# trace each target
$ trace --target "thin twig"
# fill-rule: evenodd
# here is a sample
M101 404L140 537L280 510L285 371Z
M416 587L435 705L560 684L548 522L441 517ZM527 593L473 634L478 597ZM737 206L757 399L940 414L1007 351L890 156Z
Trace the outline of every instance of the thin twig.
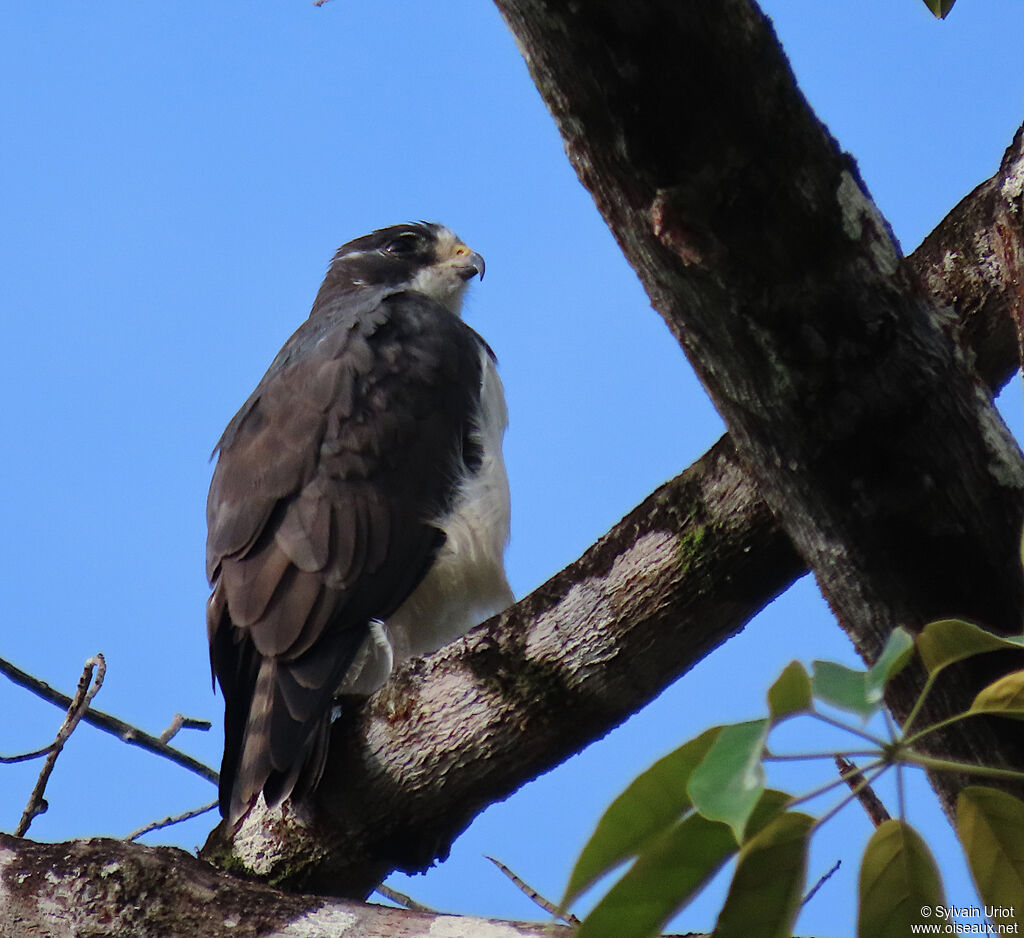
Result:
M572 925L580 925L580 920L571 913L561 910L553 903L546 899L526 883L500 861L493 857L485 856L532 901L550 915Z
M168 827L202 815L218 807L218 801L214 801L209 804L196 808L175 816L170 816L158 821L153 822L127 835L124 839L128 841L133 841L150 832Z
M40 758L48 754L53 749L53 743L47 744L47 746L32 752L11 756L0 756L0 764L14 764Z
M437 914L434 910L417 902L407 895L384 885L381 884L376 887L375 892L392 902L401 907L413 911L431 914Z
M206 779L216 785L219 778L217 772L190 756L168 745L157 738L115 717L97 710L90 709L82 717L83 721L116 737L127 744L134 745L171 761ZM22 671L4 659L0 659L0 671L15 683L25 688L41 698L66 710L72 703L70 698L41 681Z
M204 731L209 731L212 725L210 721L195 718L187 717L180 713L176 714L168 728L159 736L159 741L167 745L177 734L181 729L192 729Z
M47 806L44 797L45 789L57 759L66 742L82 718L90 703L102 686L106 669L105 659L102 654L97 654L86 661L74 698L69 707L64 722L59 730L35 785L15 832L15 836L23 837L28 830L34 818L45 811Z
M892 819L881 800L870 786L866 783L863 775L858 767L852 762L837 754L835 762L842 778L849 786L859 802L876 828L886 821Z
M812 832L819 829L841 811L858 795L858 789L854 788L851 793L814 822ZM885 773L891 766L887 763L881 762L867 766L861 772L866 773L878 769L868 777L864 775L861 785L868 786L873 783ZM843 779L839 779L837 783L842 785Z
M837 860L833 867L821 877L815 885L805 896L801 902L801 906L806 905L824 884L829 879L841 868L841 860Z

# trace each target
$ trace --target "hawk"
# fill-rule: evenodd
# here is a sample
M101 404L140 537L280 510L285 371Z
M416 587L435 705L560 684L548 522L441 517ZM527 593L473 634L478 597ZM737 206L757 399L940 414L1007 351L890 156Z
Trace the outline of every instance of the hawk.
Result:
M509 490L501 448L508 415L493 351L459 316L468 281L484 274L484 260L442 225L423 222L384 228L346 243L337 251L306 320L286 342L245 404L231 420L214 450L218 456L208 498L207 572L212 590L206 609L211 665L225 699L225 744L219 788L220 809L229 824L237 824L262 792L268 805L310 794L322 773L334 697L339 693L370 693L386 680L395 661L430 652L514 602L502 561L509 534Z

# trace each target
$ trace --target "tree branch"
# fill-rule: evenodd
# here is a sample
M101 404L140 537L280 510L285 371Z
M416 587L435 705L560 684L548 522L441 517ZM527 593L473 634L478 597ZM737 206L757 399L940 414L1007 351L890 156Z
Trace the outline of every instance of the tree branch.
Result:
M400 935L410 938L457 934L463 938L511 938L515 936L570 936L572 930L563 926L490 921L485 919L435 914L286 893L222 873L177 848L147 846L103 838L58 844L37 844L0 834L0 938L21 938L28 934L42 938L66 938L70 935L88 935L92 938L121 938L126 935L159 935L165 938L283 938L302 935L343 935L347 938L378 938L382 935Z
M97 654L86 661L74 698L69 704L65 719L49 749L46 760L31 794L29 800L15 831L15 836L22 838L37 815L47 810L44 798L45 789L56 762L65 744L81 720L91 701L102 687L106 671L105 659L102 654Z
M1015 442L977 387L956 343L946 307L924 294L867 193L850 156L842 153L803 100L766 17L748 0L709 4L657 0L631 5L627 16L610 0L575 5L537 0L497 0L565 140L567 153L657 307L673 330L730 428L736 449L862 655L871 661L896 623L915 628L940 615L963 615L1005 632L1018 632L1024 605L1019 559L1024 463ZM1021 741L980 723L948 730L936 744L962 760L1024 765ZM947 677L929 705L937 718L966 705L975 689L1016 662L1006 655L973 660ZM1016 170L1002 181L1008 241L990 259L1001 276L1018 269L1024 166L1017 155ZM922 676L914 669L901 678L889 699L897 714L907 712ZM950 798L962 779L939 785Z
M201 815L215 810L219 806L216 800L205 805L149 823L125 836L124 840L134 841L146 834L169 827Z
M216 785L218 781L218 773L192 757L161 740L115 717L101 711L90 708L81 716L83 721L116 737L123 742L134 745L171 761L206 779ZM18 668L4 659L0 659L0 671L13 682L25 688L44 700L65 709L69 708L72 702L71 698ZM203 728L204 721L191 721L185 723L193 728Z

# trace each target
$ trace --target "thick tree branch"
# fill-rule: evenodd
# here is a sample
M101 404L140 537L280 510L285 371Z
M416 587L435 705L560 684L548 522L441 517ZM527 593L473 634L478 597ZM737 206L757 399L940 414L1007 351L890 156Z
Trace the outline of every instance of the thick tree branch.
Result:
M339 725L331 750L337 755L324 783L337 822L306 827L290 816L247 823L233 849L251 869L278 881L308 889L361 894L393 867L418 871L445 854L453 838L479 810L607 732L727 638L806 569L737 460L727 437L682 475L659 489L576 562L496 621L438 655L403 672L392 688L372 699L357 720ZM978 362L993 388L1004 383L1015 366L1013 332L986 327L988 319L1005 319L1022 286L1009 269L996 268L981 246L991 218L1009 214L1008 185L1024 164L1020 131L996 175L965 199L909 261L925 282L935 252L966 286L951 299L964 313L965 337L996 336ZM1024 217L1008 215L1006 244L1024 246ZM219 830L208 845L209 855L228 861L232 848ZM564 650L552 658L550 646Z
M117 840L97 839L59 844L37 844L0 834L0 938L68 938L87 934L93 938L157 935L167 938L291 938L295 936L343 935L347 938L378 938L383 935L422 938L443 934L475 938L511 938L515 936L567 936L572 932L567 927L485 920L477 918L422 913L388 907L289 894L230 876L175 848L152 848Z
M1024 187L1024 127L1019 128L1004 156L999 171L964 198L911 256L910 261L925 290L938 301L955 307L959 317L962 346L973 354L979 373L991 386L1000 386L1022 361L1018 344L1019 323L1024 322L1024 242L1020 236L1024 218L1022 191Z
M842 153L807 106L765 17L749 0L713 4L656 0L625 8L608 0L579 5L542 0L497 0L561 129L570 159L725 418L739 454L862 654L870 661L896 623L916 628L932 617L959 613L1006 632L1019 630L1024 600L1018 557L1024 478L1022 455L966 368L944 308L925 295L901 258L886 223L867 195L852 159ZM958 757L1024 765L1021 742L991 725L943 733L941 746ZM935 715L965 706L974 689L1014 662L989 655L946 679L935 699ZM1020 219L1022 176L1004 182L1009 219ZM898 714L906 709L914 692L911 674L890 700ZM1005 268L1014 267L1012 252L1000 250Z

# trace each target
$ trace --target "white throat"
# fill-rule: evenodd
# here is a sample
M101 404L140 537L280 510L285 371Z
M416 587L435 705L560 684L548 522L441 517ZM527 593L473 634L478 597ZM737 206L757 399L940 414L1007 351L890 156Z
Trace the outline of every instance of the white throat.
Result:
M408 290L425 294L438 302L456 316L461 316L463 299L469 282L461 278L455 266L431 266L420 271L407 286Z

